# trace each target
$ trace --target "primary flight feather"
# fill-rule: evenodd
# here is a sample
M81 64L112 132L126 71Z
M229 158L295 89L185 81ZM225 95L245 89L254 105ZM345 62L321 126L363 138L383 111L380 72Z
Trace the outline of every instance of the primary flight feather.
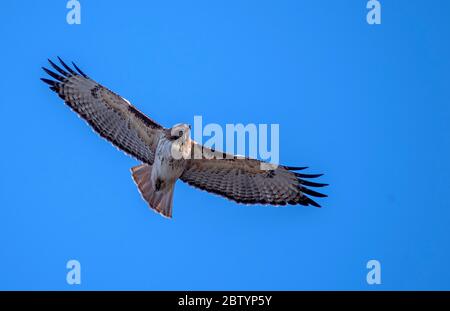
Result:
M131 169L132 177L136 184L143 199L147 201L150 207L164 216L171 218L174 186L178 179L200 189L223 196L236 202L245 204L298 205L321 207L310 197L323 197L327 196L308 187L324 187L327 184L311 182L307 179L318 177L322 174L307 174L296 172L305 169L304 167L275 166L271 169L263 169L261 160L240 157L213 150L198 144L190 138L190 125L178 124L170 128L165 128L142 113L123 98L90 78L73 63L73 69L59 58L60 66L49 60L55 72L46 68L42 69L55 80L41 78L46 84L64 100L66 104L82 118L99 134L117 147L143 163Z

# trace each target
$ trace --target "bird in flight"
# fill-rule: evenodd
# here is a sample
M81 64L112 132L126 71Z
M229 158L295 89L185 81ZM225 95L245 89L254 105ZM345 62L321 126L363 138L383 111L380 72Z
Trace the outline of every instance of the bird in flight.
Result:
M72 62L73 69L59 58L60 66L49 60L53 71L43 67L44 71L55 80L41 78L66 104L92 127L94 131L120 149L143 163L131 168L132 177L142 197L153 210L168 218L172 218L173 195L175 183L178 179L200 189L222 196L241 204L286 205L321 206L310 197L327 197L323 194L309 188L328 186L308 180L319 177L323 174L307 174L299 172L307 167L275 166L271 169L262 169L263 162L255 159L223 153L201 145L190 138L190 126L186 124L178 124L170 128L165 128L142 113L127 100L90 78Z

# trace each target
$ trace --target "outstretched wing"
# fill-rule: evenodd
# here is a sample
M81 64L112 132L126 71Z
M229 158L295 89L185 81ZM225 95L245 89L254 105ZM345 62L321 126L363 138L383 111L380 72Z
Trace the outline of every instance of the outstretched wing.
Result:
M328 186L326 184L311 182L306 179L319 177L323 174L306 174L295 172L307 167L296 167L278 166L274 169L270 170L265 169L263 162L254 159L237 157L212 150L193 142L192 148L193 152L191 159L187 160L187 166L180 179L188 184L206 191L220 195L237 202L246 204L295 205L312 205L318 207L321 206L309 197L326 197L326 195L310 189L309 187L319 187ZM195 158L195 152L197 152L197 158ZM200 159L198 155L203 155Z
M41 80L50 85L50 89L56 92L65 102L70 107L94 129L99 134L120 149L139 160L148 164L152 164L154 160L154 155L159 138L162 126L147 117L133 106L125 99L106 88L90 78L85 74L73 63L75 70L71 68L67 65L58 57L64 69L49 60L51 66L58 72L56 73L44 67L43 70L56 80L42 78Z

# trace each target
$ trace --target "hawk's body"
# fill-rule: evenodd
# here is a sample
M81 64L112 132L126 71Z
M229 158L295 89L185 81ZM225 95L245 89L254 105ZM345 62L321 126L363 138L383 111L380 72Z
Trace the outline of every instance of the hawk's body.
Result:
M172 217L172 200L175 182L179 179L193 186L225 197L239 203L280 205L293 204L320 206L308 196L322 197L326 196L306 187L321 187L327 185L304 180L321 176L320 174L305 174L294 172L305 168L296 167L278 166L270 170L261 168L263 164L260 160L239 157L215 151L200 145L190 139L190 127L182 123L170 128L165 128L143 114L123 98L89 78L74 63L75 71L59 59L64 69L49 61L58 74L45 68L46 72L56 80L42 79L81 117L86 120L94 130L117 147L144 163L132 168L132 175L142 196L154 210L167 217Z

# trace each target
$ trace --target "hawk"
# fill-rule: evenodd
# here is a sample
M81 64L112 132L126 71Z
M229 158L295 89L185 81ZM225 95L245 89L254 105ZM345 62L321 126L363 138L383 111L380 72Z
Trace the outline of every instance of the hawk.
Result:
M175 184L178 179L195 187L224 197L243 204L286 205L321 206L310 197L327 197L323 194L315 191L309 187L323 187L328 185L308 180L319 177L323 174L307 174L299 172L307 167L275 166L271 169L263 169L264 162L255 159L223 153L201 145L190 138L190 126L186 124L178 124L170 128L165 128L139 111L127 100L90 78L72 62L73 68L67 65L59 56L60 66L48 59L53 71L43 67L44 71L55 80L41 78L66 104L92 127L94 131L120 149L143 163L131 168L132 177L142 197L153 210L168 218L172 217L173 194Z

